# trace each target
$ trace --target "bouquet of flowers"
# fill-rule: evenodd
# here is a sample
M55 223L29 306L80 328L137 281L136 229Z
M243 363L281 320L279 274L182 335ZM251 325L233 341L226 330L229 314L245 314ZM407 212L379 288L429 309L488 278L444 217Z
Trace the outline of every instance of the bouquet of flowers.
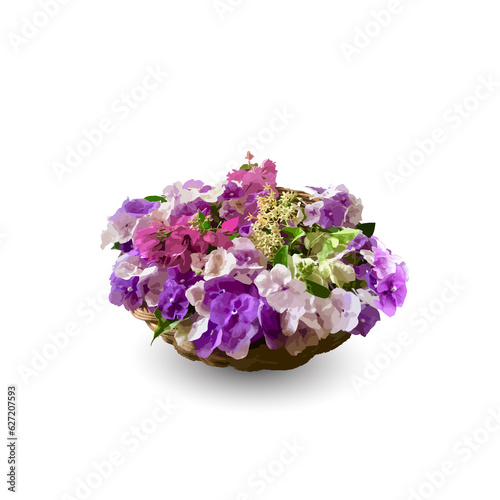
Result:
M160 336L186 357L215 366L232 366L240 370L285 369L300 366L317 354L333 349L353 335L366 336L380 319L380 312L392 317L405 300L408 272L405 263L373 236L375 223L361 223L363 204L343 186L324 188L310 187L308 192L287 189L276 186L276 164L268 159L260 165L251 163L253 156L248 153L248 163L229 173L224 181L213 186L194 180L167 186L160 195L126 201L109 220L107 228L102 235L102 248L111 245L120 252L111 276L110 303L123 307L147 323L154 332L153 340Z

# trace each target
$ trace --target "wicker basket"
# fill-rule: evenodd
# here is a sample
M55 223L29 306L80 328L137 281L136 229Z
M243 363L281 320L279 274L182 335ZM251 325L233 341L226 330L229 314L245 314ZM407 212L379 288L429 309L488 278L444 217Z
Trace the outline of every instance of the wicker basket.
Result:
M317 354L328 352L340 346L350 337L350 333L340 332L330 335L325 340L320 340L318 345L309 347L296 356L289 354L284 347L274 350L269 349L263 339L251 345L248 355L242 359L234 359L217 349L207 358L201 358L196 354L194 345L191 341L179 345L174 337L175 329L160 336L164 341L174 346L178 353L188 359L202 361L209 366L222 367L231 366L238 370L248 372L262 370L287 370L299 367L306 363ZM158 319L146 308L142 307L132 312L133 316L140 320L145 321L151 330L155 331L158 325Z

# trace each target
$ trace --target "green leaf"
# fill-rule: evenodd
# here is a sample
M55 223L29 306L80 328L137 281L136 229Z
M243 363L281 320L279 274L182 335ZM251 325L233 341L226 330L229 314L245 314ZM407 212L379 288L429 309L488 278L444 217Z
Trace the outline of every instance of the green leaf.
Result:
M240 167L240 170L250 171L252 168L252 166L247 164L245 164Z
M364 235L368 237L370 237L374 235L376 223L364 223L362 224L358 224L355 228L361 230Z
M335 238L338 239L340 244L347 244L355 238L361 231L357 229L344 229L340 231L335 233Z
M284 228L283 227L283 232L287 234L292 237L292 241L290 242L290 246L294 244L297 240L306 235L306 233L303 229L296 227L292 227L288 226Z
M220 223L219 211L221 207L221 204L212 204L210 207L212 218L216 225Z
M306 280L306 283L307 291L313 295L322 298L329 298L331 293L329 289L315 282L310 280Z
M288 267L288 262L289 246L285 245L278 251L275 257L273 262L273 266L276 266L277 264L281 264L285 266L286 267Z
M316 253L320 251L322 247L324 242L329 238L328 234L322 231L316 231L310 233L306 235L304 239L304 243L306 248L310 252Z
M332 227L330 228L322 230L329 233L336 233L342 230L341 229L341 228L336 227Z
M168 201L164 198L159 196L148 196L144 198L144 199L150 202L156 202L158 201L162 203L166 202Z
M327 259L332 253L335 253L335 249L339 246L339 240L336 236L332 236L327 240L323 243L323 246L321 250L317 255L318 255L319 262L320 261Z
M116 242L112 247L113 250L120 250L120 243L118 242Z
M153 344L154 340L161 335L168 332L177 326L182 320L170 320L163 318L161 314L161 309L157 308L154 313L155 316L158 320L158 326L154 333L153 340L152 338L151 344Z

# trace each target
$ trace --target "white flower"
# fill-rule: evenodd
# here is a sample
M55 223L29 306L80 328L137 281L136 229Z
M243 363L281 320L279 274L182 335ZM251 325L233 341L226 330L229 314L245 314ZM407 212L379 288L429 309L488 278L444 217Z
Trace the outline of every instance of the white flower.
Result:
M137 224L138 220L136 217L124 212L115 216L113 221L109 221L106 230L102 232L101 239L102 240L101 247L102 249L106 248L109 244L116 243L127 243L132 237L133 232Z
M203 302L205 294L204 285L204 281L199 281L186 290L186 296L192 306L194 306L196 311L200 316L210 317L210 310Z
M306 308L313 299L311 295L306 292L306 284L300 280L292 279L291 271L283 265L278 264L270 271L264 270L256 277L255 282L261 296L265 297L269 305L278 312L282 313L281 322L281 326L284 334L288 336L292 335L297 329L299 320L306 311Z
M194 341L200 338L208 329L209 317L204 316L200 316L197 320L193 322L191 329L187 337L189 341Z
M216 203L219 197L224 193L226 181L227 180L223 179L216 184L212 189L208 191L203 193L199 193L199 197L203 200L208 203Z
M234 255L229 253L223 248L218 248L210 253L203 274L206 281L220 276L227 275L236 267L236 259Z

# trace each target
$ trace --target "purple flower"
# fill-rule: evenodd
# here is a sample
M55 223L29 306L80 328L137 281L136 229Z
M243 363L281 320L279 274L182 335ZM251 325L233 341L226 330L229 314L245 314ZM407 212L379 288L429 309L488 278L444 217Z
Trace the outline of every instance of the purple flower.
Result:
M315 194L321 195L327 191L327 189L319 187L307 186L305 186L315 192Z
M388 275L378 283L376 290L379 300L375 300L374 303L382 312L389 316L394 316L397 308L402 306L404 302L407 293L405 275L402 266L398 265L395 273Z
M133 241L131 240L127 241L129 242L119 244L119 250L123 253L128 253L132 251L133 247Z
M229 354L239 352L245 345L249 345L252 339L258 331L258 322L256 322L259 304L259 300L248 294L242 294L238 295L226 292L220 294L212 301L211 308L210 321L218 325L222 332L222 338L219 348Z
M221 294L228 292L237 295L249 292L249 287L245 285L231 276L223 276L214 278L205 283L205 295L203 301L204 305L210 309L213 300L217 298Z
M362 304L360 313L358 317L359 321L358 325L349 333L366 337L366 336L374 326L380 319L380 314L378 310L371 306L367 304Z
M203 278L196 277L194 272L190 271L183 273L176 267L172 267L167 269L168 278L164 284L163 289L158 298L158 305L164 318L172 320L181 320L186 316L189 306L189 301L186 295L187 289Z
M377 242L375 238L369 238L360 232L348 245L348 251L355 250L357 253L361 250L366 250L371 251L377 246Z
M200 198L196 198L195 200L185 203L178 204L171 212L171 217L176 217L177 219L183 216L192 216L196 214L200 211L205 215L209 215L211 211L210 204L204 201Z
M171 320L180 320L184 318L188 312L189 302L186 296L186 288L173 280L169 279L164 284L163 290L160 294L158 302L158 306L161 311L161 314L163 318Z
M137 309L143 304L143 292L142 287L139 282L140 278L135 276L127 280L125 279L119 278L113 273L110 278L111 284L111 291L109 299L112 304L119 306L123 306L128 310L132 311Z
M176 283L181 285L187 289L203 278L197 277L193 271L189 271L185 273L181 272L178 267L169 267L168 270L168 278Z
M234 267L231 271L231 274L244 284L251 284L256 276L267 267L267 260L261 250L256 249L255 245L248 239L242 237L233 239L233 245L227 252L235 257L236 263Z
M203 303L210 316L200 319L196 329L196 334L192 338L197 350L197 354L201 357L208 357L216 347L235 359L240 359L246 356L252 341L261 335L258 317L259 299L255 285L245 285L230 276L221 276L204 283L204 292ZM203 311L198 303L197 311Z
M193 340L196 348L196 354L202 358L206 358L211 355L214 350L220 345L222 338L222 330L213 322L209 321L207 330L199 337Z
M286 337L282 332L281 325L281 319L280 314L276 311L268 304L266 299L262 297L260 303L258 314L259 321L267 346L271 349L277 349L285 345Z
M324 205L323 201L318 201L311 204L307 204L304 209L305 220L303 221L304 225L308 226L312 226L314 224L319 223L321 216L321 211Z
M135 199L131 200L127 199L123 204L122 209L127 213L135 217L141 217L150 213L154 210L160 206L160 202L150 202L144 199Z
M240 187L235 182L231 181L226 184L225 189L223 193L220 197L221 200L225 200L238 199L244 197L246 193L244 189Z
M332 198L333 201L347 208L351 206L352 202L349 193L346 191L343 191L336 193Z
M203 182L204 181L191 179L192 180L186 181L182 187L184 189L192 189L201 190L204 186Z
M323 199L323 205L321 212L319 222L322 228L327 229L334 227L341 227L344 221L347 209L340 203L331 199Z

